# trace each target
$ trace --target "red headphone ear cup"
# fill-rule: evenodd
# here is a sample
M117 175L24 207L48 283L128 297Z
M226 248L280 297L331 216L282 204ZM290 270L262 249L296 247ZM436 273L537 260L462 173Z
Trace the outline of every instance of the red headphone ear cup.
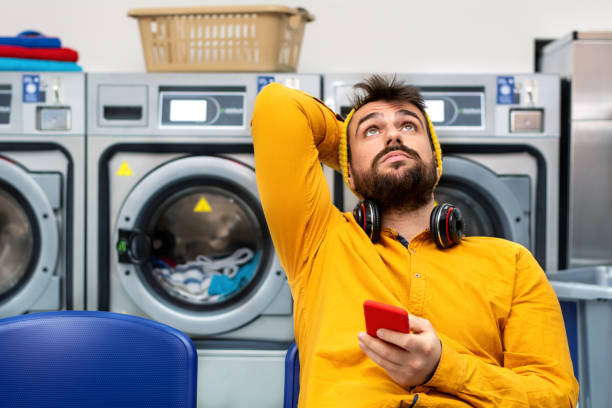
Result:
M454 206L450 215L451 219L449 221L449 231L451 240L456 244L463 238L463 233L464 225L463 216L461 210Z
M365 208L364 204L361 202L357 204L353 210L353 215L357 223L360 227L365 230L365 226L364 222L365 218L364 211L365 213Z
M442 243L442 238L440 235L439 221L439 217L441 206L439 205L434 207L431 213L430 218L430 233L432 241L440 248L443 248Z
M371 238L372 242L375 243L380 239L381 225L380 214L378 205L374 201L369 201L370 207L372 213Z
M446 249L454 246L455 242L452 241L450 235L450 227L449 223L451 216L453 208L451 204L446 203L441 206L440 213L440 221L439 225L440 231L440 235L442 238L442 247Z
M443 204L436 206L432 211L430 218L430 233L433 241L438 247L444 249L449 248L459 243L463 235L463 218L459 209L448 203L443 203Z
M380 215L378 206L374 201L366 200L357 204L353 211L353 215L357 223L364 231L373 243L375 243L379 240L381 228L380 221Z

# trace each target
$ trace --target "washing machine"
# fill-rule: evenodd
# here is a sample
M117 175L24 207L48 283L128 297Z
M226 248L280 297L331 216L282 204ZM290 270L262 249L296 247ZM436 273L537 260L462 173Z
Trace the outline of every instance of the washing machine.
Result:
M558 264L560 117L560 79L557 75L527 74L514 75L476 74L396 74L397 78L419 88L425 100L427 112L435 127L443 152L443 174L434 194L437 202L451 202L460 207L466 218L466 234L501 237L517 242L528 248L546 271L556 271ZM350 97L354 94L353 85L368 76L367 74L329 74L324 76L324 95L326 103L342 116L351 110ZM343 183L341 175L336 175L335 190L344 192L336 194L336 205L346 211L352 211L358 200Z
M255 176L250 120L256 95L263 86L274 81L320 96L322 79L317 75L272 74L89 74L87 79L88 117L88 192L87 305L89 309L104 310L142 316L173 326L189 334L198 348L198 406L215 407L245 406L266 407L283 405L284 355L294 337L291 293L271 240L259 199ZM333 183L333 171L327 170L329 181Z
M0 77L0 318L34 312L70 309L82 309L84 305L84 231L85 177L84 74L78 73L1 72Z

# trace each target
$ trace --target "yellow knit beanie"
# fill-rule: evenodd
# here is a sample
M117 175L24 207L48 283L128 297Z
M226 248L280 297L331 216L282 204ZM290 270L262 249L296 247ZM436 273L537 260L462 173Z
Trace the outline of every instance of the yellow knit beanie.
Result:
M338 158L343 177L346 184L360 200L364 200L362 196L350 187L348 176L348 126L353 115L360 106L352 109L342 124L338 149ZM442 174L442 154L440 145L434 128L426 112L423 112L427 122L434 150L436 161L440 177Z

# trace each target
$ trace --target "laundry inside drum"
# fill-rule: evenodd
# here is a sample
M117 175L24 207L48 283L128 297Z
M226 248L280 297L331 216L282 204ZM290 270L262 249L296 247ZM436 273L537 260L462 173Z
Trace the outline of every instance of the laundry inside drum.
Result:
M174 195L161 205L158 214L153 221L152 236L152 254L151 261L154 280L171 299L194 306L219 304L237 296L242 292L256 279L264 248L264 231L260 221L249 204L237 194L228 189L211 186L201 186Z

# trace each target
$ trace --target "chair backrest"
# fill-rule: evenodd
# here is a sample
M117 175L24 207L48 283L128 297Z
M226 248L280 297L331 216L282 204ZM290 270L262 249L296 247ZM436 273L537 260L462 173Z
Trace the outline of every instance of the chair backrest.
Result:
M284 401L284 408L296 408L298 404L299 392L300 388L299 379L300 366L299 359L299 354L296 343L292 343L286 354L285 365Z
M175 407L196 408L197 356L195 347L189 337L174 328L143 318L107 312L79 311L65 311L24 315L0 320L0 406L5 407L44 407L48 408L93 407L148 407Z

